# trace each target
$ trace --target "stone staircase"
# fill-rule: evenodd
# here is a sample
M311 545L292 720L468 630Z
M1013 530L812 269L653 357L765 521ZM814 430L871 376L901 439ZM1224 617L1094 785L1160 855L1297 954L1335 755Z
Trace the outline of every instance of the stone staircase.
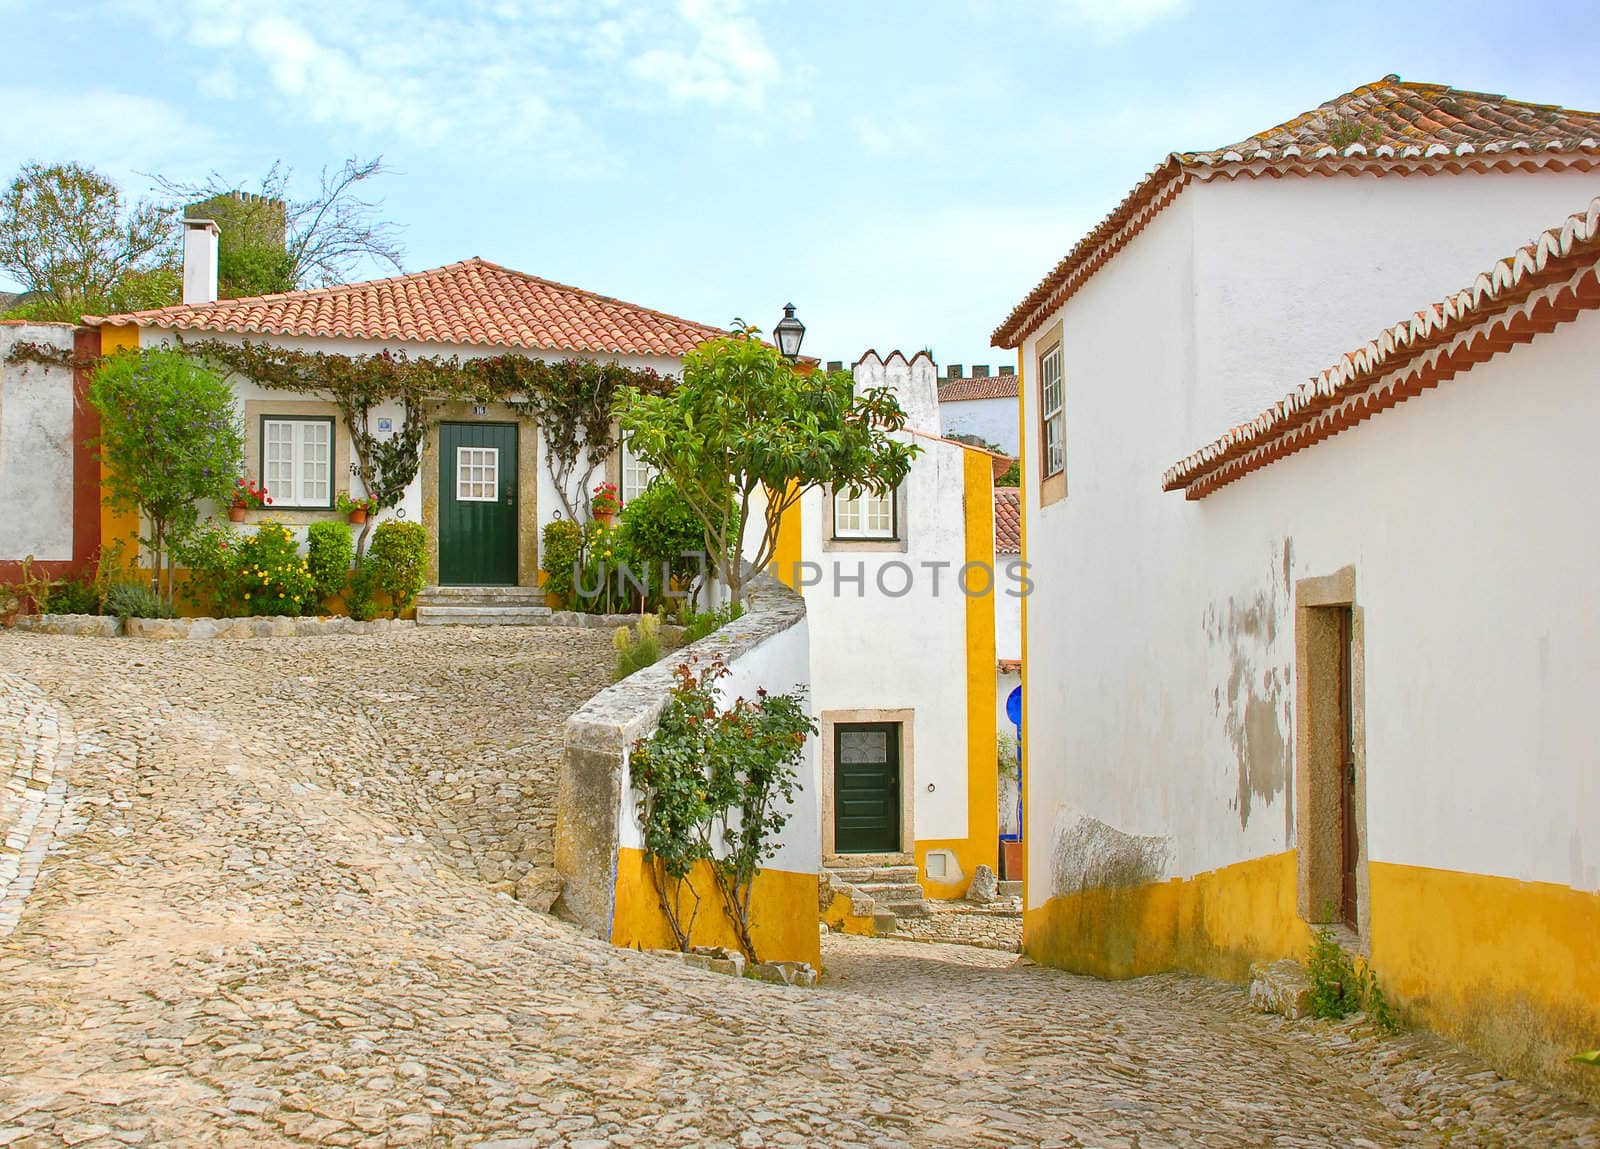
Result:
M549 622L552 612L544 603L544 590L534 587L477 587L433 586L425 589L418 597L416 605L416 621L419 626L458 625L536 625Z
M862 916L873 916L879 933L892 933L899 918L925 916L929 913L922 889L917 880L916 866L909 864L870 866L828 865L826 871L835 887L841 888L852 897L852 912Z

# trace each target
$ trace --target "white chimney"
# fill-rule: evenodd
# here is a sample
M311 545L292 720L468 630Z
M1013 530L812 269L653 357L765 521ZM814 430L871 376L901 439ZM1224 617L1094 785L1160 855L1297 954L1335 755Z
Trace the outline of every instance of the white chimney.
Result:
M218 298L218 238L221 230L215 221L207 219L184 219L183 288L182 301L185 305L216 302Z

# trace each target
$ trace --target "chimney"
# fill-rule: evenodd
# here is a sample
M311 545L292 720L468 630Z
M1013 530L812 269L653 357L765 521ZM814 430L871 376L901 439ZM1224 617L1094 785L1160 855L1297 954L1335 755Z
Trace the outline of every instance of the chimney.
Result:
M844 365L842 361L827 361L826 370L831 373L844 370Z
M953 363L948 365L947 370L947 378L951 380L956 380L962 378L963 365L958 363Z
M220 229L215 221L208 219L184 219L183 271L183 286L182 301L185 305L216 302L218 298L218 240Z
M998 375L1003 377L1015 375L1015 370L1014 365L1005 364L998 366L997 371Z
M989 377L989 366L974 364L971 369L971 377L975 379L983 379Z

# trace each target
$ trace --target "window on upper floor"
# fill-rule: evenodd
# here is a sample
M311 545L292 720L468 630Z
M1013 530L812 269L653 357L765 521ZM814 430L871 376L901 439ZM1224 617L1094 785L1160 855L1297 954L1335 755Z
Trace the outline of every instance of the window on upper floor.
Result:
M898 538L897 502L894 491L878 496L865 491L855 495L846 489L833 494L833 538L843 540L893 540Z
M1038 354L1038 378L1041 439L1041 478L1046 479L1058 474L1065 474L1065 435L1063 365L1062 344L1058 341Z
M266 415L260 420L260 484L269 491L275 507L329 508L333 506L332 474L334 419L326 417L278 416Z

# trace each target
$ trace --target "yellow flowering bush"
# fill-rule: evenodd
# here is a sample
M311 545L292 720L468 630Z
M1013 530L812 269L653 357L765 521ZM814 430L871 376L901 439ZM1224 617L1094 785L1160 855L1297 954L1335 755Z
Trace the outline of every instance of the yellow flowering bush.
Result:
M239 564L235 578L235 589L245 614L260 616L295 616L317 609L318 601L314 580L291 532L281 523L267 520L241 542L237 550Z

